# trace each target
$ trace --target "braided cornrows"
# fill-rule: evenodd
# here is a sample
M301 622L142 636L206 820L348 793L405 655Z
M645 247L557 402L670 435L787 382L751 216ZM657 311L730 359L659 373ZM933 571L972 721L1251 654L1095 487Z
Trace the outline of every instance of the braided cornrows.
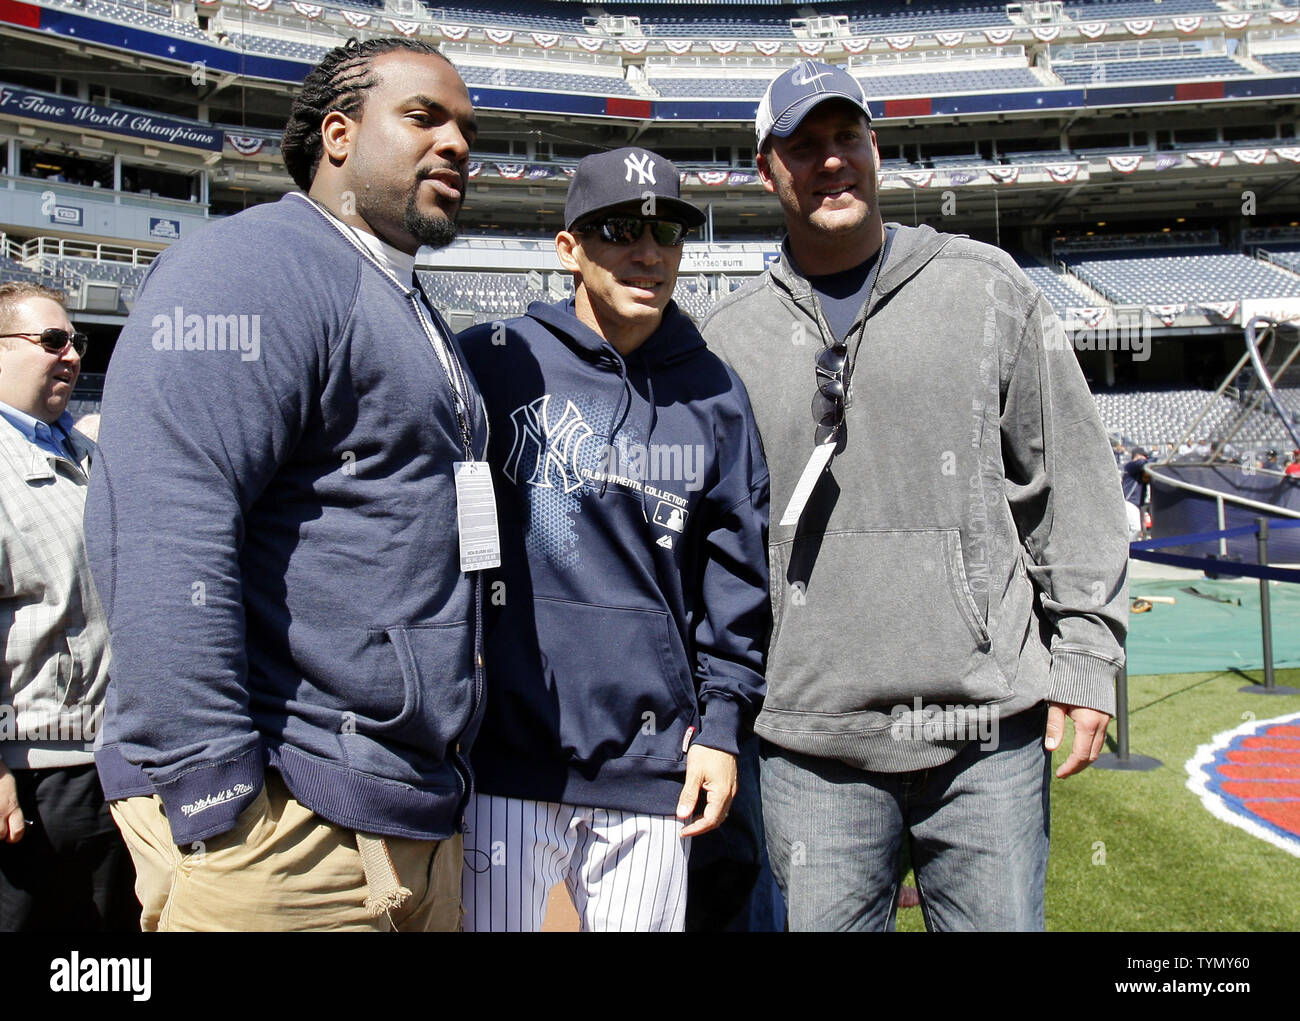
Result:
M386 37L359 41L353 37L343 45L330 51L305 79L301 91L294 101L281 143L282 159L293 180L304 191L309 191L322 155L321 123L327 114L335 110L354 117L363 105L366 92L377 83L371 67L373 58L398 49L448 59L429 43L403 37Z

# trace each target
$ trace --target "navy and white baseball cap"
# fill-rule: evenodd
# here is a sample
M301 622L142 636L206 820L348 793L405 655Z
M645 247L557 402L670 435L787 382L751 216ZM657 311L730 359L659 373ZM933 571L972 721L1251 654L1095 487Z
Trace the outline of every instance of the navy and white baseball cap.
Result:
M770 82L757 111L755 122L758 150L762 149L770 135L787 138L796 130L803 119L815 106L829 99L845 99L859 108L870 122L871 116L863 86L844 68L813 60L803 60Z
M689 227L699 226L707 217L701 209L680 197L680 177L678 169L672 162L656 153L637 147L628 147L584 157L578 164L567 195L564 217L565 230L597 214L630 205L643 206L653 195L656 216L661 219L677 221Z

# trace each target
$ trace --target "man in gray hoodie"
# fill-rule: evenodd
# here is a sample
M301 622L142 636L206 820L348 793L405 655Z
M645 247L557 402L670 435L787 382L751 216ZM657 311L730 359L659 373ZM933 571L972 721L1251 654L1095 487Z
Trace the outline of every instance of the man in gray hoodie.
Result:
M749 392L769 461L773 517L769 544L774 622L768 662L768 696L754 728L762 740L762 791L769 855L789 906L791 929L882 929L890 926L899 892L901 843L908 838L927 926L933 929L1041 929L1047 857L1049 760L1071 718L1074 737L1058 778L1086 769L1103 745L1127 623L1126 541L1122 502L1106 437L1062 326L1041 294L1002 251L962 237L883 223L877 203L878 151L862 86L842 68L805 60L772 81L756 120L760 178L781 202L787 229L781 257L762 277L718 304L701 329L708 343L734 366Z

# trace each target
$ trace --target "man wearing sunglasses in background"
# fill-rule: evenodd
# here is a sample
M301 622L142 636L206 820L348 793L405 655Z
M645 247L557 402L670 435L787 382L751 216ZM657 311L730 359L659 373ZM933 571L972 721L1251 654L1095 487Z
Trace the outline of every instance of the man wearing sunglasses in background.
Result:
M139 908L132 891L134 876L128 852L113 822L98 779L91 750L109 677L108 631L86 562L82 521L88 478L96 451L93 443L75 428L67 407L78 377L87 339L68 320L61 293L31 283L0 284L0 642L4 649L4 668L0 675L0 930L131 930Z
M926 921L931 929L1041 929L1048 844L1048 774L1068 714L1074 740L1058 778L1086 769L1103 744L1127 622L1125 521L1106 436L1062 326L1041 294L1001 250L931 229L883 225L877 197L878 150L862 85L843 69L803 60L771 83L756 116L759 177L781 203L787 230L781 258L758 280L717 305L702 327L706 339L734 367L749 389L772 471L774 640L769 653L769 692L755 729L762 740L762 795L769 856L787 898L791 929L882 929L890 926L900 888L899 845L908 839Z
M479 788L468 810L463 896L466 931L537 930L551 886L565 879L585 930L680 930L684 924L689 837L713 830L725 819L736 788L738 740L749 729L762 695L762 653L768 610L766 565L767 475L746 395L737 378L707 349L692 322L671 302L686 232L704 220L700 210L680 198L678 169L655 152L628 148L586 157L575 170L556 247L560 262L575 278L575 298L552 305L533 302L525 316L474 328L461 337L488 409L492 440L489 457L500 502L503 568L487 580L487 710L473 758Z

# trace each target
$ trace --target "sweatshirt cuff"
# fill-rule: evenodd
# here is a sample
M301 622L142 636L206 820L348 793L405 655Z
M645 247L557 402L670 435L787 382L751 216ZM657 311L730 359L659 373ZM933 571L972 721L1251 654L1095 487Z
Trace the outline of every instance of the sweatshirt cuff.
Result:
M256 798L264 783L263 755L259 746L233 759L192 769L167 782L154 780L154 791L162 801L175 845L185 845L214 837L233 828L241 812Z
M1114 716L1116 708L1115 681L1119 666L1109 660L1094 655L1068 650L1053 651L1049 680L1049 701L1066 705L1087 707Z
M712 697L705 696L702 708L703 715L699 733L692 743L699 744L735 755L739 754L738 743L742 720L740 705L732 699L718 696Z

